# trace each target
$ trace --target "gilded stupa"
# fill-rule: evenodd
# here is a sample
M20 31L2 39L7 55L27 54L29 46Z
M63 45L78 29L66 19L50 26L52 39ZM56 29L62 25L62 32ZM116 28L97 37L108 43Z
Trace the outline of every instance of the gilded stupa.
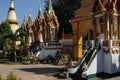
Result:
M12 28L13 33L15 33L15 31L19 28L17 19L16 14L16 12L14 6L14 1L12 0L10 2L10 7L8 11L7 19L5 20L10 24L11 30Z

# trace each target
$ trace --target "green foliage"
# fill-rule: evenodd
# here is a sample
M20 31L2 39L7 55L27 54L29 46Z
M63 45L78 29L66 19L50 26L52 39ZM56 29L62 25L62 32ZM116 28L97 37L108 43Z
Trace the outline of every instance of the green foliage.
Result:
M4 64L11 65L16 65L21 63L18 62L13 62L7 59L0 59L0 64Z
M7 75L7 79L3 79L1 75L0 76L0 80L20 80L22 79L17 79L16 75L12 72L11 72Z
M1 75L0 76L0 80L4 80Z
M32 59L28 56L23 56L22 59L24 61L28 61Z
M0 25L0 42L1 46L0 44L0 49L6 51L10 49L11 47L12 44L13 46L13 40L15 39L14 36L13 32L12 31L8 22L2 22Z
M25 45L26 47L27 42L26 41L27 37L28 39L27 32L25 31L21 28L20 28L16 31L15 36L18 38L16 40L21 42L20 46L24 47Z
M7 51L12 49L13 50L19 49L20 47L21 46L25 46L26 45L25 38L27 34L24 30L21 29L23 28L19 28L15 33L14 35L13 33L8 22L2 22L0 25L0 45L1 43L0 48L2 50ZM16 45L16 41L20 41L21 44L20 46Z
M2 22L0 25L0 50L4 52L5 55L6 51L9 55L9 53L13 53L13 54L21 48L22 48L27 45L26 42L25 38L27 34L24 30L21 29L23 28L19 28L18 31L17 29L15 33L13 33L8 22ZM12 56L12 58L16 58L14 57ZM17 53L16 54L17 56ZM9 57L10 59L10 56Z
M13 72L10 72L7 77L7 80L17 80L16 74L15 76Z
M69 59L71 59L71 55L68 53L64 53L64 55L63 53L58 61L58 64L61 65L66 65Z

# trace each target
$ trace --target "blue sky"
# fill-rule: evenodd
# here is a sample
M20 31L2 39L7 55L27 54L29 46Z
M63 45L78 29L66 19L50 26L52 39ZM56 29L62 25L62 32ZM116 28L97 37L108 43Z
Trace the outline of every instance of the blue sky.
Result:
M39 8L39 2L40 4L43 12L44 8L44 4L45 6L44 1L45 0L14 0L14 4L17 16L18 23L20 26L23 21L25 15L27 19L30 13L31 14L33 19L37 16ZM10 4L10 0L0 0L0 22L5 21L7 17L7 13L9 9Z

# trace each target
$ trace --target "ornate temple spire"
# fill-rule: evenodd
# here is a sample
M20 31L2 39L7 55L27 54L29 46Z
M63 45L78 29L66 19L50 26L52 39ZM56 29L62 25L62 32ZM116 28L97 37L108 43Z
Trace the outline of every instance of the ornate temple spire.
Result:
M14 33L19 27L18 28L18 23L16 15L16 12L14 6L14 1L12 0L10 0L10 6L8 12L7 19L6 20L10 25L13 32Z
M27 20L25 15L24 18L24 19L21 25L22 29L25 30L26 30L26 26Z
M34 22L32 18L31 14L29 14L27 22L26 21L27 28L31 28L32 27Z
M10 4L10 8L13 8L14 10L14 2L15 1L11 0Z
M23 22L26 23L27 21L26 16L24 16L24 18Z
M33 22L32 16L30 12L28 19L28 22Z
M40 0L39 1L39 11L42 11L40 3Z
M53 11L52 1L50 0L49 1L49 6L48 8L49 14L52 10Z
M40 4L40 0L39 2L39 7L38 16L43 16L42 13L41 5Z

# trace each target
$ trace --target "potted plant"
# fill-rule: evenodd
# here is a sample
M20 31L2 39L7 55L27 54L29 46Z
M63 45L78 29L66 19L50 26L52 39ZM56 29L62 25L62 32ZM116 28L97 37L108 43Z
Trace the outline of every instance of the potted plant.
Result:
M22 59L22 63L25 64L30 64L31 60L29 56L23 56Z

